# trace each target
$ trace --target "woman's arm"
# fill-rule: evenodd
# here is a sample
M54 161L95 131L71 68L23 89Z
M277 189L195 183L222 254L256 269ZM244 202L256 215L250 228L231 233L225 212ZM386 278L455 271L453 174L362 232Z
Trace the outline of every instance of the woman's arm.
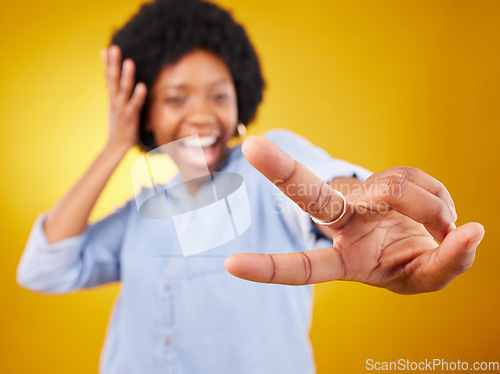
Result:
M53 243L68 237L75 236L83 232L87 225L88 218L98 198L111 175L125 154L128 149L120 148L105 147L89 168L81 178L54 208L48 215L44 223L44 229L48 243Z
M126 59L121 67L121 52L117 46L111 46L108 50L104 50L102 54L106 70L110 100L109 105L110 121L108 142L102 151L90 167L81 178L49 214L44 223L44 230L49 243L53 243L72 236L82 233L86 227L88 218L99 196L110 177L126 153L137 141L139 114L146 96L146 86L141 82L134 86L134 76L135 66L132 60Z
M104 55L110 98L110 120L108 141L100 154L83 176L52 211L39 217L34 225L17 269L17 280L20 285L31 290L48 293L70 292L81 288L94 286L119 280L120 276L119 256L121 243L129 214L130 204L126 205L107 217L87 227L88 217L95 203L113 172L130 147L136 144L139 112L145 98L145 86L138 83L132 93L134 82L134 64L129 60L124 63L122 75L120 53L117 47L113 47Z

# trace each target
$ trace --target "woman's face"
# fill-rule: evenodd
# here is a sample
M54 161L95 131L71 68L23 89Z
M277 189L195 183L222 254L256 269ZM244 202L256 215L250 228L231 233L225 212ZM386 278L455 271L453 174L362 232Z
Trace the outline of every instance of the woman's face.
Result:
M211 172L217 170L228 153L228 142L234 135L238 120L237 101L236 92L231 74L226 64L218 55L198 49L187 54L174 64L167 65L162 69L152 87L149 105L149 117L147 129L153 132L158 145L163 145L182 138L197 134L200 142L181 141L172 157L184 175L195 174L197 170L208 167ZM200 143L203 148L204 160L199 149Z

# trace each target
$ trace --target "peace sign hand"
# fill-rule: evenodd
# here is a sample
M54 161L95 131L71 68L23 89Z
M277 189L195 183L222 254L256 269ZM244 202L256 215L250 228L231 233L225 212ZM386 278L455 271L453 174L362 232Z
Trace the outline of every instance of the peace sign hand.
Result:
M259 282L298 285L317 283L335 280L350 280L385 288L397 293L408 294L435 291L443 288L453 279L472 265L476 248L484 234L484 229L479 223L471 223L455 228L456 213L451 197L442 184L420 170L402 167L397 167L374 174L345 197L347 204L346 213L338 223L326 225L333 239L333 247L282 254L267 254L245 253L233 255L226 259L225 266L230 273L241 278ZM321 179L265 138L252 136L243 143L243 154L250 163L304 210L320 221L333 221L341 215L344 207L342 198ZM296 193L300 189L308 193Z

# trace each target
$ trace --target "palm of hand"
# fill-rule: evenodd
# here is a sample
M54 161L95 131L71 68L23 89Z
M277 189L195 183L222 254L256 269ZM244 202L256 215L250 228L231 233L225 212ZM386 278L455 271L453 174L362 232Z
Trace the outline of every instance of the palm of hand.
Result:
M348 223L339 229L331 229L334 240L333 248L339 256L341 274L337 274L335 278L345 280L356 281L379 287L387 288L399 293L404 291L402 287L414 289L424 287L419 284L419 271L423 271L422 265L434 257L432 251L439 247L423 225L395 211L391 211L384 214L368 212L362 213L354 213Z

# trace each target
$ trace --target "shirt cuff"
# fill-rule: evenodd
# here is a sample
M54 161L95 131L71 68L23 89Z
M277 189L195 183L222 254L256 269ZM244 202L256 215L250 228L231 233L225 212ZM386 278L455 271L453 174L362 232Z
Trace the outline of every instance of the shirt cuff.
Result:
M43 214L36 219L26 246L25 253L27 257L33 256L37 257L41 256L46 257L52 261L56 261L60 264L65 263L67 264L72 262L79 257L87 237L87 229L83 232L81 234L63 239L53 243L48 242L43 226L44 223L47 218L47 214Z
M330 182L332 180L336 178L345 177L355 177L361 181L365 181L373 173L361 167L347 162L342 160L335 160L335 163L330 164L321 166L314 169L313 172L326 182Z

